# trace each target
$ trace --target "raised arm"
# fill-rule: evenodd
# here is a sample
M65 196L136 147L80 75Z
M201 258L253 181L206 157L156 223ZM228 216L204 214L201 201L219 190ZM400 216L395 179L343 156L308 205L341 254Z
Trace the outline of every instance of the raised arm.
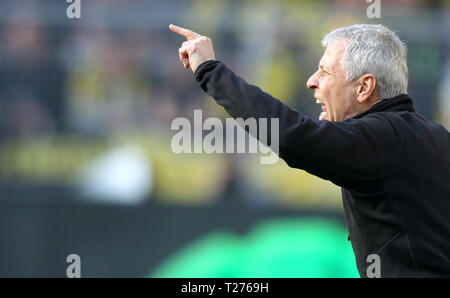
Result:
M190 36L199 42L189 44L192 48L180 51L180 59L188 59L200 87L226 109L233 118L279 118L279 156L286 161L289 166L306 170L310 173L332 182L340 186L363 190L380 181L389 175L395 160L399 153L403 137L400 132L394 130L387 119L381 115L375 115L367 116L361 119L348 119L344 121L334 122L323 120L314 120L291 108L258 87L248 83L225 66L222 62L211 59L214 55L211 43L196 35L190 35L189 31L184 31Z

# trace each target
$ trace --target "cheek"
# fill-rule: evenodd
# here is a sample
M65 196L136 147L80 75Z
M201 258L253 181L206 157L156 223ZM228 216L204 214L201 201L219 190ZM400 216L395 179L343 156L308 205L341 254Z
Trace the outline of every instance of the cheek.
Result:
M331 81L327 78L322 77L320 81L320 89L321 95L325 97L329 97L332 94L333 90L333 86Z
M338 114L342 116L346 116L354 107L354 101L352 95L351 89L346 86L340 86L342 87L338 90L336 89L337 93L334 94L334 112L335 110L337 115Z
M329 103L331 112L335 118L344 113L347 107L346 106L347 103L345 99L346 99L347 95L345 88L341 85L336 82L333 82L333 85L328 87L330 87L329 92Z
M330 104L335 105L339 97L339 95L341 92L338 87L333 80L328 79L326 83L326 91L328 100Z

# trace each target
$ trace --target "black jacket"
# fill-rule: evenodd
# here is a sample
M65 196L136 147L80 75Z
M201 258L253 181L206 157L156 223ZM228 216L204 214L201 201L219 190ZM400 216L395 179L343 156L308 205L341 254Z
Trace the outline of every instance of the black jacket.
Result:
M195 74L199 86L225 108L233 118L279 118L279 155L289 166L302 169L317 176L330 181L342 188L343 202L350 237L361 277L367 277L367 255L379 254L381 263L381 277L415 277L450 276L450 134L445 128L415 113L412 100L405 94L382 100L360 115L340 122L318 121L295 111L255 86L248 84L219 61L207 61L198 68Z

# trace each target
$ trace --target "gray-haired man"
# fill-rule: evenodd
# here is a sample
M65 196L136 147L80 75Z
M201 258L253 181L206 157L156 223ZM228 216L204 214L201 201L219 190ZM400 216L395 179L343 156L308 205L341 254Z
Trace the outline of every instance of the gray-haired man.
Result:
M380 256L382 277L413 277L450 276L450 134L445 128L415 113L412 100L407 94L408 75L405 46L394 32L381 25L369 25L361 24L336 29L324 37L322 43L326 48L317 70L308 81L307 86L314 91L315 100L323 106L319 120L314 120L290 108L255 86L248 84L215 58L211 40L192 31L171 25L171 30L184 36L188 39L178 51L185 68L191 67L201 88L210 95L235 118L279 118L279 154L289 166L302 169L342 187L343 201L348 228L360 275L367 278L368 257L373 254Z

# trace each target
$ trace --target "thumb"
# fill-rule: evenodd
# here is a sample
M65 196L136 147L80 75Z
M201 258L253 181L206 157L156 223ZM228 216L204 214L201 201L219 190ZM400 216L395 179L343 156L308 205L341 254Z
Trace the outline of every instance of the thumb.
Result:
M187 50L187 44L185 43L184 42L182 46L179 50L179 57L183 64L185 68L189 68L190 65L189 60L189 54Z
M189 68L189 59L185 57L183 59L182 57L182 62L185 68Z

